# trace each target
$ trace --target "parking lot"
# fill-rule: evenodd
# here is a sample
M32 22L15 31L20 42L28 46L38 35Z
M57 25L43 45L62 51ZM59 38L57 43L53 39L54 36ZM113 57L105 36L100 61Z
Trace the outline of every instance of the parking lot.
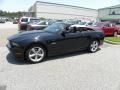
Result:
M37 64L30 64L23 60L14 59L5 46L6 42L7 42L6 38L11 35L15 33L17 33L17 25L13 25L12 23L7 23L5 24L0 24L0 75L0 90L1 90L1 88L6 86L6 90L57 90L120 90L120 46L118 45L113 45L105 43L104 44L98 52L94 53L89 53L85 51L68 54L61 56L50 57L45 61L41 63Z
M7 39L8 37L18 32L18 25L16 24L12 24L12 22L7 22L4 24L0 24L0 47L2 47L6 45Z

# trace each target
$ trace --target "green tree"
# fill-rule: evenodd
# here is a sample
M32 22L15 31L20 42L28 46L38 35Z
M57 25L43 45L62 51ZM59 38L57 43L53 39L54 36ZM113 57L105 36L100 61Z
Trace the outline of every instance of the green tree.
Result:
M0 10L0 16L3 16L12 18L17 17L18 18L22 17L22 12L18 11L20 12L8 12Z

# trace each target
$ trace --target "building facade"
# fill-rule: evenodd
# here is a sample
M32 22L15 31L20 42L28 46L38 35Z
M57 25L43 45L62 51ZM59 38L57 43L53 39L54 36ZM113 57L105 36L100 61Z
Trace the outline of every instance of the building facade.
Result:
M103 8L98 10L98 17L100 21L110 21L118 23L120 23L120 5L115 5L117 6L106 7L108 8Z
M28 11L29 11L29 17L30 15L35 17L39 18L43 17L41 18L52 19L75 19L87 21L110 21L118 23L120 23L120 5L113 6L99 9L97 10L98 9L93 9L81 7L68 5L60 4L45 2L40 1L36 1L34 5L30 7Z
M98 11L94 9L86 8L75 6L60 4L45 2L38 1L32 6L31 6L29 10L28 9L29 13L32 13L32 16L39 18L43 17L41 18L52 19L78 19L88 21L96 21L96 20L98 16Z

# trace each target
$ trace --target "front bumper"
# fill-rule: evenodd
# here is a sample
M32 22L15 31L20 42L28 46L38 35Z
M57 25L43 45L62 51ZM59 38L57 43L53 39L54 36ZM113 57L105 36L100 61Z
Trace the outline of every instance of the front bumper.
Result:
M18 58L24 58L24 51L26 51L22 48L16 47L12 47L10 43L6 43L8 44L6 45L10 52L11 53L13 53L11 54Z

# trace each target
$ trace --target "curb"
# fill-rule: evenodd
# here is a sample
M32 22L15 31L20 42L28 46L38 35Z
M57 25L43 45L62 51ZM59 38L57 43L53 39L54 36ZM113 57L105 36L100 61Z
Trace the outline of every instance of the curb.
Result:
M111 44L118 45L120 45L120 43L114 42L108 40L104 40L104 42Z

